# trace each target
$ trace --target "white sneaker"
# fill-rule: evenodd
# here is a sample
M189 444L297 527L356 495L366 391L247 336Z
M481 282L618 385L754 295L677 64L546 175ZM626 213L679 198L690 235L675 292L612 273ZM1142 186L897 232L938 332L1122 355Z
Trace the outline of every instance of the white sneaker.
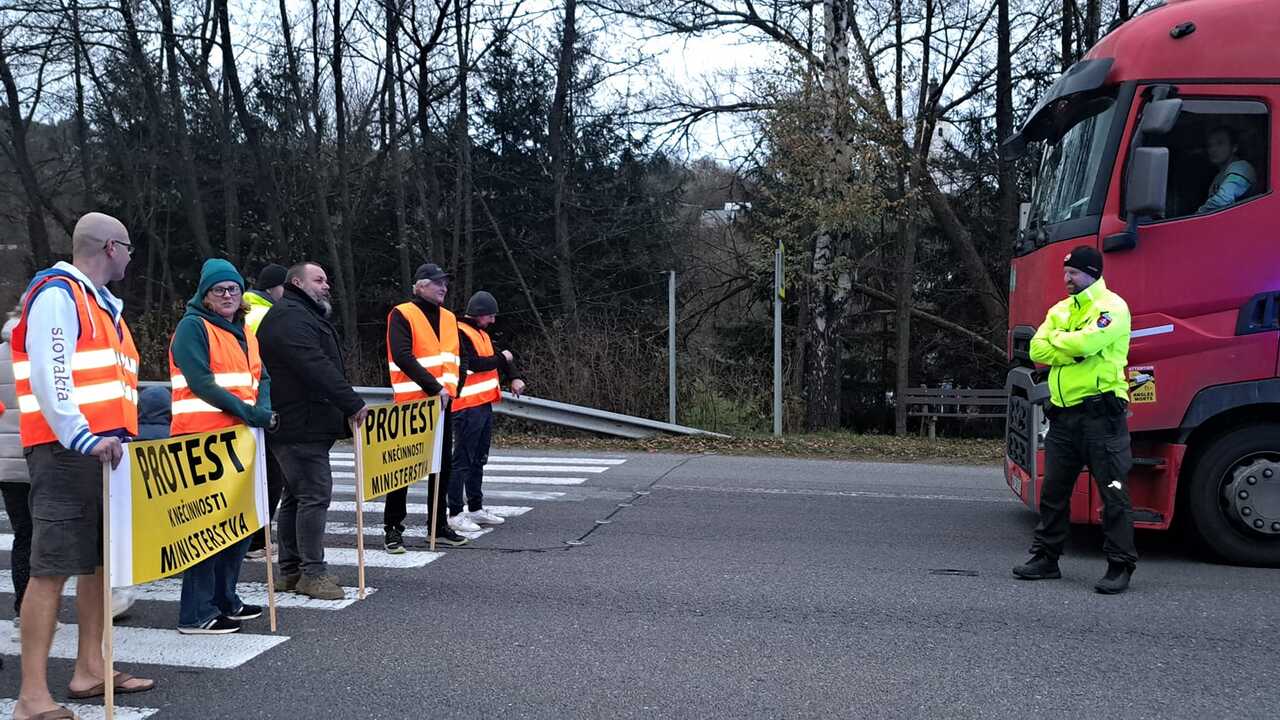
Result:
M132 591L126 588L118 588L112 590L112 613L113 619L118 618L127 613L136 601L136 597Z
M478 510L469 512L468 515L473 522L484 525L502 525L505 521L503 518L482 508Z
M455 515L451 515L448 519L449 526L456 532L464 533L471 532L479 532L482 528L470 519L469 514L465 511Z

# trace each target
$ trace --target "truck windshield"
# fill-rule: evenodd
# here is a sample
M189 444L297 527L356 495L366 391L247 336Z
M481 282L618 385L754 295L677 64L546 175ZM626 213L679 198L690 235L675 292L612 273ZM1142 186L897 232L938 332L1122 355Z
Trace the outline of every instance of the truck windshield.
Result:
M1046 147L1033 192L1028 228L1034 237L1043 237L1043 233L1037 232L1046 226L1085 216L1089 212L1097 185L1098 173L1107 149L1107 142L1115 112L1116 102L1114 96L1092 98L1064 111L1076 116L1069 120L1068 129ZM1042 245L1044 240L1036 240L1035 245Z

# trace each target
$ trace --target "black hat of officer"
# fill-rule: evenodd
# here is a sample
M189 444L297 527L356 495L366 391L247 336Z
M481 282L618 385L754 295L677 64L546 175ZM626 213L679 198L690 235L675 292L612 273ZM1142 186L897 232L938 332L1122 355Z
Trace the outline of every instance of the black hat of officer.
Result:
M284 266L273 263L263 267L258 276L256 282L256 289L265 291L282 285L286 282L287 270Z
M415 282L423 280L435 281L448 278L450 277L449 273L445 271L437 265L433 263L424 263L417 268L414 277Z
M465 314L471 317L481 317L487 315L498 315L498 305L493 295L486 291L477 291L470 299L467 304Z
M1087 245L1081 245L1072 250L1070 254L1064 259L1064 266L1074 268L1091 276L1096 280L1101 278L1103 273L1103 258L1101 254L1095 247Z

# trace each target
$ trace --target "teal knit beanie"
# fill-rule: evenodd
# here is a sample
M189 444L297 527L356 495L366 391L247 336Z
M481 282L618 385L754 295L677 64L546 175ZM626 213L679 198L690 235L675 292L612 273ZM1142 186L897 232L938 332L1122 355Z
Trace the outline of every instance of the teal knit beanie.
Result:
M240 288L243 293L245 283L242 276L230 262L222 259L209 259L203 265L196 295L191 299L198 305L211 288L220 283L233 280Z

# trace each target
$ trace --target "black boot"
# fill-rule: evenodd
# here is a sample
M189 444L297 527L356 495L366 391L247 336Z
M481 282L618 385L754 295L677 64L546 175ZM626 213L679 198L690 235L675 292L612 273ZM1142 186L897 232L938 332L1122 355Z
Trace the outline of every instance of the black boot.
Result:
M1119 561L1109 560L1106 575L1095 584L1096 592L1103 594L1117 594L1125 592L1129 586L1134 567L1127 563Z
M1014 567L1012 572L1018 579L1027 580L1060 579L1061 575L1057 560L1042 554L1036 554L1027 563Z

